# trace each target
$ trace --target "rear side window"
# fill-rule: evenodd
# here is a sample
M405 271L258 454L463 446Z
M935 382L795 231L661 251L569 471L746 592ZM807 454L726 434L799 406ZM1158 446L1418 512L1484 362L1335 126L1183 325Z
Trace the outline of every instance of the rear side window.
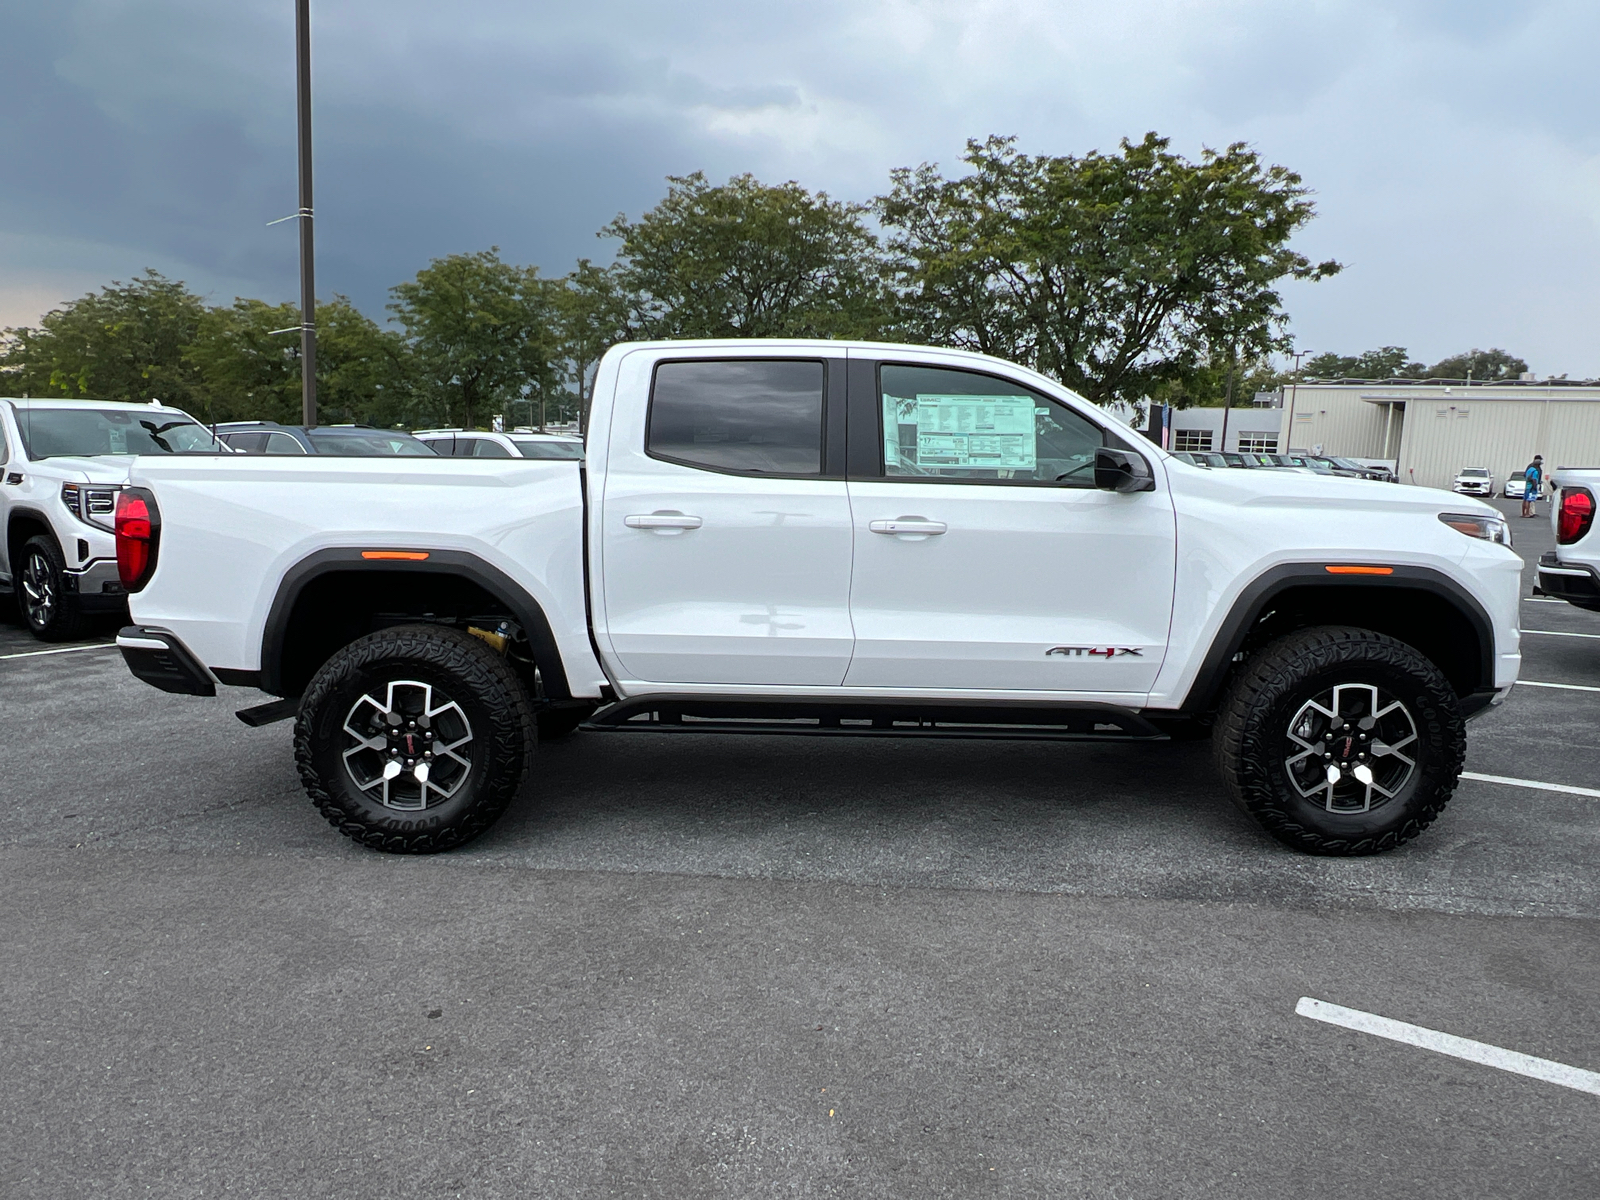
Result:
M221 439L236 451L246 453L263 453L268 440L268 435L261 433L239 433L223 435Z
M297 440L289 434L278 432L273 432L266 436L266 453L278 455L289 454L304 454L305 450Z
M509 458L513 457L509 450L495 440L488 438L475 439L476 443L474 457L495 458Z
M819 361L742 359L727 361L669 362L657 365L652 392L646 443L650 456L693 466L722 471L793 476L819 476L823 470L824 366Z

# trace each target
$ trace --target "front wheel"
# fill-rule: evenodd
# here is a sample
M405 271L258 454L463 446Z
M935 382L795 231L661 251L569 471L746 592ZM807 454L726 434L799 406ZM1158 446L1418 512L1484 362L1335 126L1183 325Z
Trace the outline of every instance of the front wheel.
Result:
M1296 632L1270 644L1251 659L1232 686L1217 721L1216 762L1234 801L1278 841L1309 854L1355 856L1387 851L1417 836L1436 819L1453 794L1464 762L1465 726L1453 688L1436 665L1409 645L1369 629L1321 627Z
M76 595L68 593L65 586L65 559L52 537L40 535L29 539L23 546L21 568L17 582L17 596L25 621L36 638L49 642L71 640L82 636L87 627L87 620L80 607Z
M394 853L430 853L451 849L480 835L498 819L529 772L536 734L527 693L511 666L481 640L447 627L409 624L359 638L333 655L314 677L301 702L295 729L296 761L303 784L317 809L342 833L363 845Z

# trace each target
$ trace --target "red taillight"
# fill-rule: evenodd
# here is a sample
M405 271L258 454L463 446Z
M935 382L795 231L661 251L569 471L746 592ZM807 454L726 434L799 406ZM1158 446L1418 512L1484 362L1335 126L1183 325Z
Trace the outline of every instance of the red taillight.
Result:
M1561 494L1560 506L1557 514L1556 531L1558 544L1569 544L1579 541L1588 533L1593 523L1596 505L1593 495L1584 488L1564 488Z
M120 580L128 592L136 592L146 584L154 569L159 535L159 512L152 494L142 488L126 488L118 494L114 520L116 552Z

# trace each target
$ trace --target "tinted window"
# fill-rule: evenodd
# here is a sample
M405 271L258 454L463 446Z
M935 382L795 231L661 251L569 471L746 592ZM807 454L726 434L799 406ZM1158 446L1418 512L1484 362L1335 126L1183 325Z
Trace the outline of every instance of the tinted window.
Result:
M653 456L712 469L787 475L819 475L822 470L824 368L816 361L741 360L737 361L666 363L657 366L650 407L647 450Z
M575 460L584 458L584 448L581 442L559 442L514 438L514 443L524 458L535 459L564 459Z
M144 455L191 452L217 452L218 446L207 429L190 419L167 412L131 407L119 410L67 409L36 409L17 412L17 418L28 457L35 461L55 456Z
M221 440L237 451L250 454L263 453L269 436L263 433L236 433L221 435Z
M433 456L433 452L426 444L405 433L379 430L337 431L311 430L308 435L318 454L337 456Z
M475 457L494 458L509 458L513 457L510 451L498 442L490 438L478 438L476 442Z
M273 454L304 454L305 450L295 438L289 434L278 432L272 432L266 436L266 453Z
M1016 383L972 372L943 368L886 365L880 370L886 476L997 482L1046 483L1092 488L1095 452L1109 441L1101 428L1059 402Z

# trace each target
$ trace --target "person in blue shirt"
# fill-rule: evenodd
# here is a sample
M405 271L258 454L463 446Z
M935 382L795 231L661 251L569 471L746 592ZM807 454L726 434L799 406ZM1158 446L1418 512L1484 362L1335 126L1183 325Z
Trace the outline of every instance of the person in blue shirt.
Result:
M1534 504L1539 495L1543 480L1542 455L1536 455L1525 471L1522 507L1522 517L1532 517L1536 515Z

